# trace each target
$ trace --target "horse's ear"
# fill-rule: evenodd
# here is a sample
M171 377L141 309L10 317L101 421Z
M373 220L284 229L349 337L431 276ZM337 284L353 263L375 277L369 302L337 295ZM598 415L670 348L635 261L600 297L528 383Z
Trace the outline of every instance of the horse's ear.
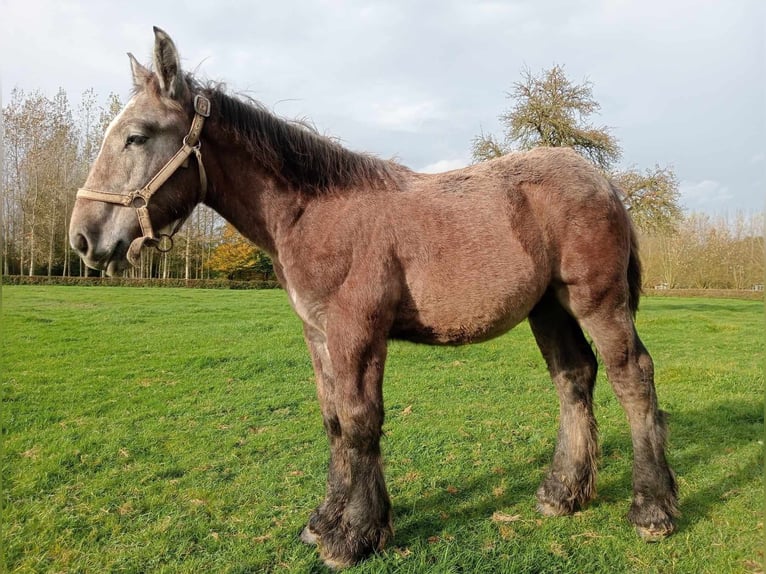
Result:
M186 85L180 65L180 61L176 47L172 40L164 31L157 27L154 27L155 38L154 57L154 62L155 72L159 81L162 94L173 99L180 100L184 97L186 90Z
M140 89L148 82L152 75L150 71L136 60L132 53L127 53L130 60L134 86L136 89Z

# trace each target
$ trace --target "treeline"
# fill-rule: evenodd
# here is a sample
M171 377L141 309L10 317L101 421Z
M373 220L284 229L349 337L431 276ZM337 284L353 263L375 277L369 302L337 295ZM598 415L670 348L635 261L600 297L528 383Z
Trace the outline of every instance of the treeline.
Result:
M738 214L732 217L711 217L705 214L694 213L681 217L673 228L643 236L641 242L641 256L644 267L644 287L664 289L749 289L762 290L764 282L764 213Z
M10 100L3 108L4 133L3 141L4 165L2 182L2 196L4 219L2 242L2 275L86 276L100 273L87 269L68 243L68 227L77 189L84 183L90 166L97 156L106 128L124 105L118 96L111 93L103 103L92 88L83 93L78 104L73 107L66 93L61 88L52 99L38 91L28 92L17 88L12 91ZM142 253L141 266L128 272L130 276L137 278L162 278L207 279L220 275L208 263L221 242L223 221L211 210L202 207L197 209L174 239L176 248L164 255L147 249Z

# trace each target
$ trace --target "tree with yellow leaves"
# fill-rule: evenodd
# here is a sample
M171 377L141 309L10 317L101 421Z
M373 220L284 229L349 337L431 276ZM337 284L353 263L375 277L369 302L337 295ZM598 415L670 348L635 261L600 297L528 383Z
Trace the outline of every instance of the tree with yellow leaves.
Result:
M223 228L219 244L213 252L208 262L211 269L225 275L229 279L238 279L251 278L255 275L260 275L264 280L273 277L273 266L269 256L261 251L241 235L237 231L231 224L226 223Z

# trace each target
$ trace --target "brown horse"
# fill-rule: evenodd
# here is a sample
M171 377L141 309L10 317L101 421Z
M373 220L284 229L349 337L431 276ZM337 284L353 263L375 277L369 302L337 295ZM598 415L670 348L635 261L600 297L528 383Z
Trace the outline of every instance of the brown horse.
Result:
M204 85L181 71L176 47L166 34L155 28L154 72L131 59L135 94L106 132L102 149L75 204L70 230L70 242L88 265L115 275L136 259L143 245L158 244L161 229L171 232L202 200L273 257L276 272L303 324L331 454L326 495L301 534L302 541L318 545L324 562L336 568L351 564L382 548L392 535L391 508L381 465L380 437L384 417L382 383L388 338L449 345L482 341L502 334L527 317L560 398L560 430L551 468L537 492L538 508L545 515L570 515L594 498L598 447L591 401L598 363L582 329L589 333L606 367L608 378L629 419L634 451L633 500L628 517L643 537L654 540L673 532L677 500L676 482L665 458L665 414L659 410L653 380L653 364L633 325L642 280L635 235L617 190L591 165L569 149L537 149L437 175L417 174L396 163L353 152L301 125L276 118L257 103L228 95L217 85Z

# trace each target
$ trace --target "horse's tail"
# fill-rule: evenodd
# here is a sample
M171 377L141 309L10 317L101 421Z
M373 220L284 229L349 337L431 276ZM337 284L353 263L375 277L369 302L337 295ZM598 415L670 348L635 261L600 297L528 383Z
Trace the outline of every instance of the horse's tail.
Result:
M624 209L625 220L628 230L630 244L630 248L627 272L628 287L629 291L628 296L628 305L634 317L639 307L639 302L642 291L642 267L639 255L639 250L637 233L630 216L629 210L624 208L625 204L624 202L625 194L613 181L609 181L611 189L616 199Z
M630 237L630 249L627 272L629 292L628 305L634 317L639 307L639 301L642 290L642 267L639 255L639 250L637 234L631 220L628 218Z

